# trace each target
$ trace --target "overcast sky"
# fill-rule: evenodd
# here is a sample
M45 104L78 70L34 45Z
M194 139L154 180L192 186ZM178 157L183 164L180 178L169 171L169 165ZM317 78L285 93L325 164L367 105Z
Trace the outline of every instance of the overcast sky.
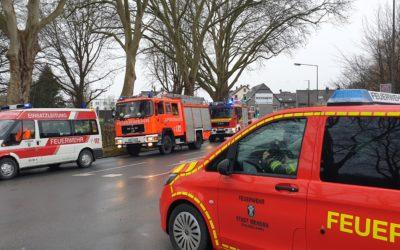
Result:
M293 91L307 88L307 80L311 80L312 88L316 88L316 74L314 68L302 67L297 67L293 65L296 62L314 64L318 64L320 68L320 88L324 88L331 85L340 75L342 69L340 52L348 55L356 53L360 53L360 49L365 21L369 18L374 18L376 12L379 7L388 4L392 0L356 0L353 6L348 23L339 26L331 24L323 24L309 39L307 45L295 51L290 55L281 55L260 65L256 65L252 66L252 70L244 72L237 85L244 84L248 84L254 86L261 83L265 83L275 92L279 92L280 89L287 91ZM135 94L143 90L149 90L149 80L143 62L139 62L137 69L138 78L135 87ZM113 95L117 98L121 91L123 83L124 72L121 71L115 79L113 87L106 95ZM198 95L205 95L201 91Z

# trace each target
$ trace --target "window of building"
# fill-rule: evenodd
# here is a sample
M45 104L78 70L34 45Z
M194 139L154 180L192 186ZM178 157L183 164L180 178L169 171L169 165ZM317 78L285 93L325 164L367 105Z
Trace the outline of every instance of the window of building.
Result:
M400 189L400 119L396 118L380 117L330 117L327 121L322 152L321 171L321 180L328 182L396 189Z
M50 121L39 121L39 125L40 135L41 138L47 138L56 137L71 136L72 134L71 124L70 121L66 120L54 120Z
M257 175L276 175L293 178L297 176L298 159L299 159L304 132L306 123L306 119L295 119L291 120L283 120L267 124L239 141L237 147L237 153L234 168L235 173L239 173Z

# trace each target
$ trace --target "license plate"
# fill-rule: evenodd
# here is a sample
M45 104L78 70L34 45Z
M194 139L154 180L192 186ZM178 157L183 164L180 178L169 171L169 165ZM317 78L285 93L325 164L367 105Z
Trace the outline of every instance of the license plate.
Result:
M129 143L135 143L139 141L138 138L130 138L126 141Z

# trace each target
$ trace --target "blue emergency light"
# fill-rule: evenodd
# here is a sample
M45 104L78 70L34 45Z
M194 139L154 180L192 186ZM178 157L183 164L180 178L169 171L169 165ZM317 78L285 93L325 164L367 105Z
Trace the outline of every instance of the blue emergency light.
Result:
M347 89L343 90L336 90L331 97L327 102L328 106L343 105L362 105L383 104L400 104L400 95L396 94L380 92L369 91L364 89Z
M24 104L20 104L7 106L2 106L0 109L0 110L5 111L3 110L8 110L25 109L29 109L33 108L32 104L28 103Z

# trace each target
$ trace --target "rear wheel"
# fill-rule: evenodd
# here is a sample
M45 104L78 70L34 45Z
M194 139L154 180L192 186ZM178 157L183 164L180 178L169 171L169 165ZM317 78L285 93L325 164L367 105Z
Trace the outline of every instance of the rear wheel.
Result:
M169 237L174 249L195 250L201 250L210 249L211 245L209 236L206 224L201 215L194 207L186 204L178 205L172 212L168 224Z
M193 143L188 144L189 148L189 149L196 150L201 149L203 143L203 139L201 133L199 132L197 133L196 134L196 141Z
M14 178L18 173L18 166L16 162L13 159L9 158L4 158L0 160L0 179L5 180Z
M141 145L137 144L128 144L126 148L129 155L130 154L132 156L138 156L140 153L141 149Z
M160 147L159 148L160 153L165 155L166 154L170 154L173 150L174 146L173 144L173 140L172 136L168 135L163 135L162 139L162 143Z
M77 163L80 168L89 168L92 164L94 160L94 159L93 155L91 151L87 149L83 149L85 150L82 150L78 157Z

